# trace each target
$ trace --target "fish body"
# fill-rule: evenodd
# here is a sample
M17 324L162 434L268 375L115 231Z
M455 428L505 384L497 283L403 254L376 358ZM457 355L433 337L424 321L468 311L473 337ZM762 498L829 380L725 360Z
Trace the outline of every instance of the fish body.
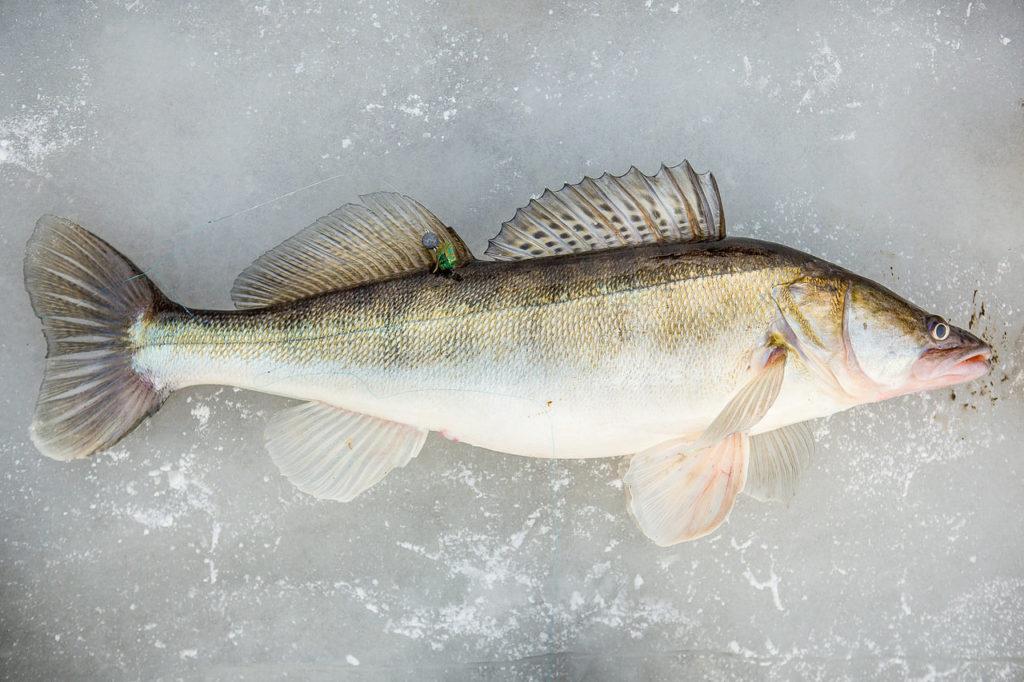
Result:
M133 340L136 369L171 390L199 384L222 384L335 405L359 413L424 428L479 447L524 456L580 458L628 455L677 436L699 434L714 419L745 375L777 312L771 289L811 273L839 270L811 256L777 245L741 238L715 242L687 243L511 262L474 262L461 270L461 282L424 273L265 308L231 312L164 310L139 323ZM801 360L788 364L782 394L759 428L767 430L829 414L854 404L840 395L824 395Z
M49 216L40 219L25 256L26 285L48 341L48 361L31 434L40 451L57 459L76 459L110 446L156 409L172 391L195 385L224 384L304 401L270 418L264 438L273 461L299 489L321 498L347 502L417 455L429 432L499 452L546 458L632 457L624 479L631 512L647 536L663 546L703 536L723 523L740 491L761 499L790 498L814 447L807 421L864 403L976 379L988 370L992 350L982 341L869 280L808 254L767 242L726 237L724 213L714 177L697 175L686 162L648 177L635 170L545 192L508 221L486 251L492 261L475 260L456 233L409 197L382 192L342 207L257 259L235 282L235 311L197 311L175 304L114 247L70 221Z

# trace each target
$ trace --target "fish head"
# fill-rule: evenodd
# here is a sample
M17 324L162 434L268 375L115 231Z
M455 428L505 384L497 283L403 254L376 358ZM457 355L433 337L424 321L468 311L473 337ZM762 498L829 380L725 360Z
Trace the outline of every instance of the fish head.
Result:
M954 326L941 317L923 310L881 286L867 280L859 279L851 282L844 318L845 335L851 360L878 391L877 400L915 392L940 388L974 380L986 374L991 367L992 349L988 344L966 330Z
M843 401L851 405L876 401L914 392L939 388L978 379L990 370L992 352L990 346L974 335L950 324L940 317L927 312L878 284L844 271L833 274L807 277L775 289L773 295L783 315L784 338Z

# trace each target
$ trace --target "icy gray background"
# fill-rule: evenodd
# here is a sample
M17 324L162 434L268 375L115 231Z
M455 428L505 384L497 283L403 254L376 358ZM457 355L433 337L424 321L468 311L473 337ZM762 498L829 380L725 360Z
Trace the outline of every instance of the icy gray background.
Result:
M1021 308L1024 288L1024 8L1020 2L707 2L431 3L297 1L164 3L124 0L115 3L5 2L0 5L0 279L3 295L0 460L0 667L9 679L295 678L882 679L1024 679L1024 393ZM818 425L820 452L795 501L787 507L741 500L726 527L710 539L662 550L647 542L626 515L617 460L549 462L492 454L431 437L419 458L351 505L319 503L292 490L262 451L261 428L283 399L213 387L182 392L111 453L71 465L48 461L25 436L43 364L44 342L22 286L22 251L37 216L52 211L87 225L134 259L170 296L192 307L227 307L232 279L257 255L357 194L386 188L409 193L459 229L478 254L502 221L544 187L635 164L647 171L686 158L717 173L732 231L800 247L870 276L991 340L999 362L989 378L966 389L912 396L834 416Z

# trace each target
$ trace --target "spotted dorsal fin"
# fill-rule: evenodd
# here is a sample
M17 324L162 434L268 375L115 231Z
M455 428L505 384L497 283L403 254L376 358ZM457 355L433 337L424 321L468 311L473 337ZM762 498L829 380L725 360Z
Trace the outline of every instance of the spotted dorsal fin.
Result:
M725 217L717 184L712 173L696 174L688 161L671 168L664 166L653 176L644 175L634 167L621 176L605 174L596 179L586 177L576 185L565 185L558 191L547 190L516 213L490 242L485 254L496 260L516 260L647 244L717 240L725 237Z
M472 256L458 235L418 202L397 193L379 192L359 197L364 204L347 204L320 219L260 257L236 278L231 296L237 308L251 308L267 306L432 269L435 265L434 255L423 244L423 234L434 232L441 241L453 245L458 265L470 261Z

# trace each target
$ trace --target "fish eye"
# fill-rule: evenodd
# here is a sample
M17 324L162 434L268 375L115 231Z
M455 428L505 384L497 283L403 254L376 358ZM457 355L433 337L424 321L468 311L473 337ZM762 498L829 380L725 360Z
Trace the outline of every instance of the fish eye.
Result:
M945 340L950 335L950 327L942 318L933 317L928 319L927 325L929 333L934 340L939 341Z

